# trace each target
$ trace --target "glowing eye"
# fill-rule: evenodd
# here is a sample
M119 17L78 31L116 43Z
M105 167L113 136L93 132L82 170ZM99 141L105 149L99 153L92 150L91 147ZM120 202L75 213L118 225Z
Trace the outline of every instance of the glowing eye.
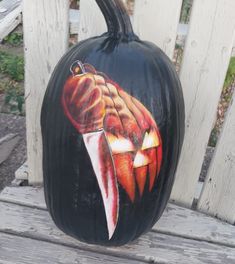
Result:
M159 140L159 138L155 130L152 130L148 133L147 131L145 134L144 140L142 146L142 148L140 149L144 150L155 147L158 147L160 143Z
M143 153L145 152L139 151L138 151L135 157L134 162L134 168L136 168L140 167L145 166L150 163L148 156Z
M128 139L124 138L125 137L119 136L117 137L112 134L108 133L106 133L109 144L113 154L118 154L123 153L130 152L135 150L133 143Z

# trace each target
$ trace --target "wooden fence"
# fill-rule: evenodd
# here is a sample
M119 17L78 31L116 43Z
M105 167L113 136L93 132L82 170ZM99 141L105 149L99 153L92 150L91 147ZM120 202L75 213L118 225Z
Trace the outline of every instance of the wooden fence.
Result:
M185 139L171 199L180 204L191 207L194 199L200 173L207 145L216 115L216 111L230 59L235 36L235 0L194 0L180 74L186 105L186 130ZM42 153L40 127L40 111L43 97L49 78L56 63L68 48L68 24L69 5L68 0L24 0L24 23L26 70L26 105L28 150L29 182L33 184L42 184ZM226 220L234 224L235 218L235 106L233 102L228 113L222 133L198 202L198 209ZM164 50L169 57L173 58L182 3L182 0L135 0L135 8L133 18L133 24L136 32L142 39L152 41ZM94 0L80 0L80 15L79 40L103 33L106 29L104 20Z

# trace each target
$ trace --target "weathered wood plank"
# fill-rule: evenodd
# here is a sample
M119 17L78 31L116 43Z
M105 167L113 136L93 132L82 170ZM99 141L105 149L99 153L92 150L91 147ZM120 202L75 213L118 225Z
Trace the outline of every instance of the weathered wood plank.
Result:
M234 17L235 4L235 0L194 0L189 32L187 39L181 71L180 75L182 83L185 100L186 114L186 130L184 143L180 160L176 176L176 179L171 198L181 204L191 206L202 165L204 156L212 127L215 119L216 110L230 59L233 43L233 38L235 31L235 15Z
M0 12L0 42L13 30L21 23L22 19L21 17L22 7L21 1L12 1L4 0L6 1L0 2L0 8L2 11L6 10L4 11L6 12Z
M180 236L187 238L210 242L218 244L226 245L235 247L235 226L226 223L214 218L210 217L199 212L188 209L178 206L171 204L169 204L163 215L159 221L154 227L153 229L160 232L173 235Z
M77 241L69 237L56 228L47 211L11 204L0 202L0 212L2 217L0 219L0 232L6 232L10 234L16 234L39 240L49 241L53 243L63 243L64 246L74 247L79 249L86 250L103 254L110 254L114 256L157 263L177 264L190 263L194 264L211 263L215 264L219 263L230 264L235 260L235 249L230 247L220 246L209 243L172 236L150 232L131 244L118 248L104 248L104 247L88 245Z
M80 21L79 32L78 37L79 41L92 37L100 35L108 30L103 16L98 6L94 0L80 0Z
M18 180L28 180L28 166L27 161L19 167L15 172L15 179Z
M174 205L173 204L169 204L163 215L158 223L154 226L153 230L163 233L189 238L210 242L227 245L235 247L235 227L213 218L205 215L201 213ZM42 209L46 209L45 201L44 199L43 190L39 188L23 187L9 187L4 189L0 195L0 201L5 201Z
M94 0L80 0L80 22L78 36L78 40L81 41L85 39L100 35L107 31L107 26L105 22L105 20L98 6ZM123 0L124 2L125 4L125 0Z
M164 0L166 1L158 0L147 0L149 1L135 0L134 23L135 32L143 39L154 42L156 44L171 58L173 58L177 33L177 31L182 3L182 0Z
M17 134L9 134L2 138L0 138L0 164L6 160L9 156L17 144L19 142L20 138Z
M39 241L27 238L0 233L0 263L3 264L43 264L53 264L57 263L64 264L78 263L87 264L97 264L120 263L131 264L144 263L142 262L133 260L129 260L115 257L108 255L104 255L100 254L67 247L61 245L49 243L43 241Z
M42 182L42 152L41 133L40 120L41 106L47 84L54 67L67 48L68 44L68 30L69 24L68 20L69 6L69 1L65 0L52 0L48 1L44 0L24 0L24 30L25 52L25 88L26 106L27 146L29 173L29 182L33 184L37 184Z
M235 131L235 94L229 111L227 114L226 119L223 130L216 149L215 155L212 162L206 179L206 183L203 190L201 197L198 204L198 209L211 215L225 220L233 224L235 224L235 167L235 143L234 139Z
M0 21L4 18L15 9L21 5L22 1L23 0L1 0L0 3Z
M43 190L42 188L24 187L7 187L1 192L0 193L0 201L2 201L19 204L19 205L23 205L27 206L34 207L41 209L46 209L46 207Z

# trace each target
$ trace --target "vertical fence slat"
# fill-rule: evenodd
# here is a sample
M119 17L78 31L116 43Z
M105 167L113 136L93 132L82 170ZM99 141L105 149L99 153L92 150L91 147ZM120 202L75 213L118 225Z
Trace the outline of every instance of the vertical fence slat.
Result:
M205 152L209 137L215 118L216 110L224 81L230 58L233 41L233 36L235 28L235 15L234 17L235 4L235 0L194 0L194 4L192 12L189 33L186 44L181 72L181 78L184 94L186 106L186 134L181 157L176 175L176 179L171 198L181 204L191 206L194 197L195 189L199 176Z
M177 33L177 30L179 22L181 8L182 4L182 0L163 0L135 0L134 23L134 28L136 33L144 40L152 41L157 45L171 58L173 58Z
M217 216L222 219L228 221L233 224L235 223L235 94L229 111L227 115L225 123L220 139L216 148L216 152L211 164L206 180L201 197L200 197L198 205L198 209L213 216Z
M23 5L24 32L25 50L25 86L26 108L27 142L27 150L29 170L29 183L36 184L42 183L42 154L41 133L40 120L41 106L44 94L50 75L52 72L54 67L67 48L68 42L68 10L69 8L67 0L24 0Z
M108 30L103 16L95 0L80 0L80 21L78 39L79 41L92 37L100 35Z

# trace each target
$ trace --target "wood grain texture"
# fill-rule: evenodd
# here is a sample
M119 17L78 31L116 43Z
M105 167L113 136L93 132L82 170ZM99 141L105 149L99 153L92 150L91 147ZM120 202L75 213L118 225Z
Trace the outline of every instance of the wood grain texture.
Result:
M54 244L27 238L0 233L0 263L3 264L53 264L57 263L64 264L100 264L119 263L132 264L143 263L143 262L118 258L108 255L104 255L96 253L88 252L90 253L78 249L74 250L73 248L62 246L63 245Z
M180 207L172 204L168 204L167 208L164 213L160 220L153 228L153 230L163 233L204 241L210 242L218 244L222 244L235 247L235 227L213 218L192 210L185 208ZM7 187L0 194L0 201L5 201L46 210L46 207L42 188L22 187Z
M2 24L2 20L12 12L18 7L21 6L22 2L22 0L2 0L0 3L0 21Z
M9 156L13 150L16 146L20 139L20 137L16 134L7 134L7 135L1 138L0 139L0 164L4 162Z
M192 12L190 26L185 49L181 71L180 75L185 99L186 115L186 130L184 143L180 160L176 176L176 179L171 198L179 203L190 207L193 201L195 191L202 165L204 156L216 113L216 110L223 85L231 54L233 43L233 38L235 31L235 15L234 17L235 4L235 0L195 0Z
M46 206L44 197L44 193L42 188L30 187L7 187L1 192L0 193L0 201L8 202L26 206L33 207L46 210Z
M1 2L0 3L0 10L7 10L4 12L0 13L0 42L10 33L22 22L22 18L21 14L22 10L22 1L16 0L13 1L5 0Z
M105 20L95 0L80 0L80 18L79 25L78 40L81 41L85 39L101 35L102 34L107 31L107 26L105 22ZM123 0L124 4L127 1Z
M157 45L171 58L173 58L174 51L180 14L182 4L182 0L164 0L166 1L158 0L136 0L135 2L134 21L133 25L136 33L144 40L152 41Z
M124 258L157 263L178 264L191 263L195 264L208 263L218 264L220 263L231 264L235 259L235 249L230 247L220 246L209 243L172 236L150 232L129 245L118 248L104 248L104 247L88 245L77 241L69 237L57 229L49 216L47 211L16 205L0 202L0 213L4 216L0 218L0 232L18 235L49 242L56 244L61 244L64 246L73 247L79 249L94 252L101 254L107 254ZM91 253L88 252L83 255L86 256Z
M80 0L80 24L79 29L78 40L81 41L88 38L100 35L108 30L103 16L98 6L94 0Z
M29 172L29 182L32 184L38 184L42 183L42 155L41 132L40 122L41 106L45 90L50 76L54 67L67 48L68 42L68 19L69 1L65 0L53 0L49 1L43 0L24 0L24 24L25 58L25 86L26 108L27 140L27 148Z
M15 172L15 179L18 180L28 180L28 165L27 161L21 165Z
M207 176L205 185L201 196L198 205L198 209L213 216L223 219L233 224L235 224L235 167L235 143L234 139L235 133L235 94L233 100L229 110L226 117L226 121L216 149L216 151Z

